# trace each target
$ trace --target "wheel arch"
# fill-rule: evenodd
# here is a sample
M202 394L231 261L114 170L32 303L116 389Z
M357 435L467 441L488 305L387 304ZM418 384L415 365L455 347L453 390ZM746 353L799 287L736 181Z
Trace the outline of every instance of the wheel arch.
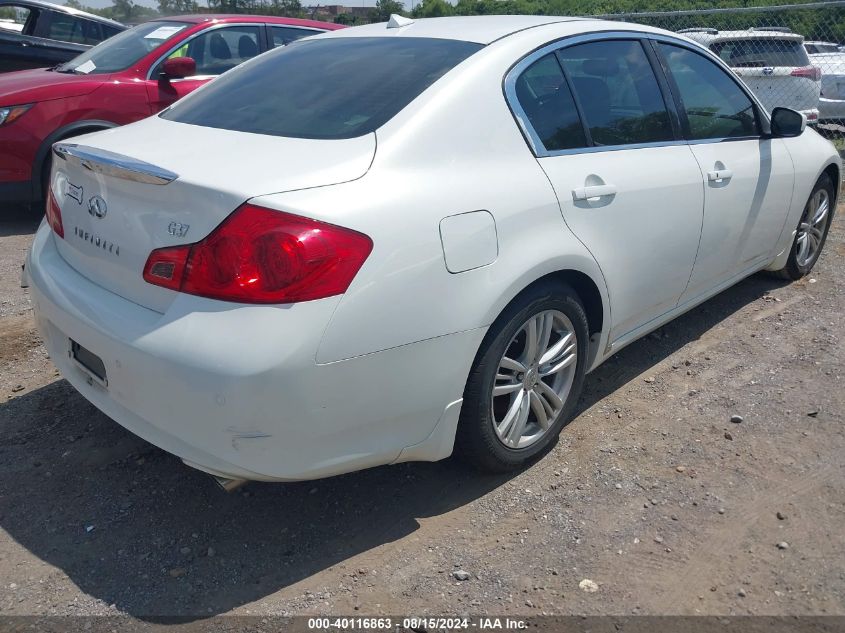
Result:
M93 119L91 120L79 120L63 126L55 130L42 141L34 159L31 180L32 200L41 200L45 192L42 189L42 179L43 169L53 144L69 137L102 130L118 127L118 124L110 121Z
M515 302L538 285L550 283L564 284L572 288L583 304L588 323L589 339L589 358L588 371L596 366L596 361L602 358L611 321L610 316L610 303L606 287L600 270L595 266L596 270L588 272L581 267L571 266L559 266L548 270L538 271L514 284L503 302L495 308L489 320L491 324Z
M837 205L841 189L841 176L840 165L834 162L832 162L825 167L822 172L830 177L834 186L834 200L831 206L831 212L834 213Z
M593 279L588 275L580 271L572 269L564 269L547 274L537 279L520 292L515 298L537 285L550 282L568 285L573 289L582 301L588 321L588 329L590 336L602 332L604 320L604 305L601 292Z

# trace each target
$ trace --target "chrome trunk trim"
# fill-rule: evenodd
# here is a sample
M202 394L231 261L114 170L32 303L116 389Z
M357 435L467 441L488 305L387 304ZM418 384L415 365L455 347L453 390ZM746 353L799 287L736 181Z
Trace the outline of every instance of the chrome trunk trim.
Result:
M178 174L148 163L127 156L104 150L71 143L56 143L53 147L53 152L57 157L70 163L78 165L93 172L136 182L157 185L166 185L178 178Z

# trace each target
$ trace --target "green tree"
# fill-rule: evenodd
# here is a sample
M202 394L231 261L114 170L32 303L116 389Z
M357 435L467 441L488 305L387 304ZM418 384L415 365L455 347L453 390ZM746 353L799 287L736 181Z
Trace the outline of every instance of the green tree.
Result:
M158 10L161 15L172 15L194 13L199 12L199 6L196 0L158 0Z
M375 21L380 22L387 21L392 14L396 14L405 15L404 6L402 3L396 0L377 0L375 7L374 14Z
M271 0L271 4L270 9L273 15L276 15L290 17L301 17L303 14L303 9L300 0Z
M126 23L131 22L138 12L136 9L139 8L132 0L114 0L114 3L112 7L112 18L118 21Z
M455 13L453 6L444 0L422 0L422 2L414 8L412 15L419 18L438 17L450 16Z

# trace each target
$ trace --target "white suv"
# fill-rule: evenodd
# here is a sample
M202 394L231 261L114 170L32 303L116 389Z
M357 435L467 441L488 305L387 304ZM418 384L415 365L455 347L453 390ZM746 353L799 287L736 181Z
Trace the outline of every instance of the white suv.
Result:
M819 107L821 70L812 64L805 48L803 36L777 27L768 27L737 31L723 31L701 28L678 31L709 49L729 65L757 96L769 112L776 107L787 107L804 113L809 123L816 123L819 118Z

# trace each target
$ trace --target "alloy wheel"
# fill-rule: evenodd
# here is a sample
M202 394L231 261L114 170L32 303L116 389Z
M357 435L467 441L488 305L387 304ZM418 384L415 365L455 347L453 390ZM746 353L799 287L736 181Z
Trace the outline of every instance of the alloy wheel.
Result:
M565 404L576 374L578 346L575 329L567 316L556 310L547 310L534 315L525 322L513 336L500 360L491 395L491 416L496 436L509 449L522 449L540 440L555 422Z
M822 243L826 223L830 208L830 199L827 191L823 188L817 190L808 202L804 215L799 226L795 244L796 252L796 262L802 269L813 262L818 253Z

